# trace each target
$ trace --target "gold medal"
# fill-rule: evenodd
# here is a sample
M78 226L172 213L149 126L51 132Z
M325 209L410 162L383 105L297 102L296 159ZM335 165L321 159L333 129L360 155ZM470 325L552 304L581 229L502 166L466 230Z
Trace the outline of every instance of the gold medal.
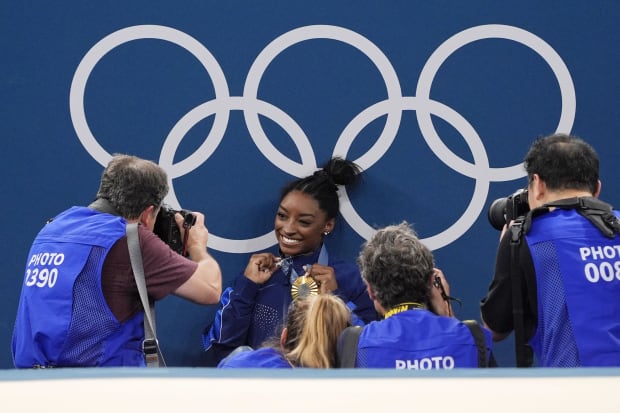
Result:
M311 295L318 295L319 291L318 286L312 277L306 275L302 275L296 279L291 287L291 293L293 300L300 298L304 298Z

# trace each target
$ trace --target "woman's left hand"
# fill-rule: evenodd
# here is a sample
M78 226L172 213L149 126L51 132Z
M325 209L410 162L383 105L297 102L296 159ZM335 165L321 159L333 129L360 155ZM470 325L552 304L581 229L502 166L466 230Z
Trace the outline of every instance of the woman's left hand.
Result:
M319 287L320 293L329 293L334 291L338 289L338 285L337 283L334 269L332 267L319 264L313 264L309 270L308 275L312 277Z

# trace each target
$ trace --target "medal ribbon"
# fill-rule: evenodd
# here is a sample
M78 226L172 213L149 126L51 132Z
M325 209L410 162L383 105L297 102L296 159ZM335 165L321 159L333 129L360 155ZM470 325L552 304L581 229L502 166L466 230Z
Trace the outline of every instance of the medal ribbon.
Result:
M295 283L294 282L299 276L293 265L293 260L294 262L295 257L286 257L282 259L282 263L281 268L285 275L289 275L289 279L291 284ZM320 251L317 263L323 265L328 265L328 253L326 249L324 244L323 244Z

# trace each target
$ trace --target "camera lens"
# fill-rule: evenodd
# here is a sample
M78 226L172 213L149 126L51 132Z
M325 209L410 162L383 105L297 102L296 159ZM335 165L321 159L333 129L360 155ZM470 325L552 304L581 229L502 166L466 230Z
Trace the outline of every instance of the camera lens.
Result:
M505 215L507 203L507 198L500 198L493 201L490 206L488 210L488 219L491 225L497 230L501 231L506 223L506 219Z

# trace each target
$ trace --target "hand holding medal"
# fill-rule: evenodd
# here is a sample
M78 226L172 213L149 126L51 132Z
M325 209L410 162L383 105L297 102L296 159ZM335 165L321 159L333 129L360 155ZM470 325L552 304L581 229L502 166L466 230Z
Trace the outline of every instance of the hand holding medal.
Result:
M334 269L331 267L319 264L315 264L313 265L308 265L304 267L305 273L296 279L291 288L291 292L293 299L302 298L311 295L329 293L336 290L338 286L335 277Z
M300 276L296 279L291 287L291 293L293 300L307 297L311 295L318 295L319 291L319 287L313 278L309 274L312 266L303 266L306 271L302 276Z

